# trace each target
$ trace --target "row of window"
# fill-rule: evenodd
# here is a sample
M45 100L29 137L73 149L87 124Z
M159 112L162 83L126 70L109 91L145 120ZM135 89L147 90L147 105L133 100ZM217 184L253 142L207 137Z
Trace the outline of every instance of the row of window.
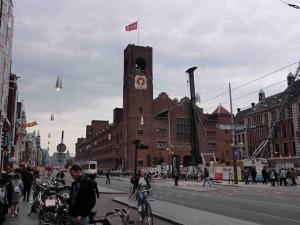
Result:
M282 156L283 157L288 157L290 156L289 154L289 150L288 145L287 143L283 143L282 148L282 152L280 152L279 147L279 145L277 144L274 145L275 156L278 157ZM296 154L296 149L295 142L292 142L291 156L293 156L297 155Z
M156 135L159 137L166 137L167 135L167 129L165 128L157 128Z
M190 134L191 130L190 122L191 122L189 118L176 118L176 137L177 141L182 142L189 142L190 140Z
M216 149L216 143L208 143L208 151L215 151Z
M244 133L240 133L242 134L235 135L235 143L236 147L239 143L245 143L245 137Z
M264 113L263 115L259 115L248 118L248 126L256 126L269 123L268 122L268 113ZM291 118L293 114L292 112L292 108L290 105L288 108L282 111L280 115L280 119L289 118ZM271 113L272 120L273 122L276 118L276 116L277 110L273 110ZM300 103L299 105L299 112L300 110Z
M215 137L216 135L216 131L207 131L207 136L210 137Z

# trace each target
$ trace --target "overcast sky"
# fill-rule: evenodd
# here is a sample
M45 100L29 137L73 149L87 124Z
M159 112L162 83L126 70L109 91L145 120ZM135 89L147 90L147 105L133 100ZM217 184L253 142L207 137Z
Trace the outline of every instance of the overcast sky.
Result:
M19 75L20 99L24 100L28 122L36 120L39 125L27 131L39 130L42 138L42 147L47 148L48 133L51 133L50 144L52 154L60 140L61 131L65 130L65 142L71 154L75 154L75 143L78 137L85 137L85 126L93 119L112 120L112 110L116 107L122 107L123 51L129 42L137 44L137 32L125 32L125 26L138 19L140 24L140 45L153 46L154 97L164 90L172 98L181 98L188 95L185 70L192 66L198 66L196 73L196 90L200 93L204 112L211 112L221 103L229 110L228 93L216 98L210 99L227 91L229 81L234 88L300 60L300 10L294 9L277 0L231 0L221 1L199 0L53 0L14 0L13 72ZM263 87L268 96L283 90L286 86L286 82L265 88L286 79L287 73L296 71L296 64L243 87L233 91L233 107L235 113L237 108L245 108L258 101L258 90ZM58 93L55 89L55 83L58 75L62 76L63 90ZM300 0L285 0L292 3L300 5ZM56 120L51 123L50 118L52 111Z

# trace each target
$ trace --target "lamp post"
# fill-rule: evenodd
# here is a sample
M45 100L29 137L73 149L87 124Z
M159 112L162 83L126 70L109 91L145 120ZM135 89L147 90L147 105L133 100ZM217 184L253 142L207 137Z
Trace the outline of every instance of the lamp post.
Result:
M238 184L237 166L237 160L238 150L235 144L235 129L232 129L232 150L233 158L234 174L234 178L235 184ZM230 105L231 120L231 124L233 127L234 123L234 119L232 107L232 100L231 89L231 85L229 82L229 89Z
M141 140L137 139L137 135L136 134L136 138L133 142L133 143L135 146L135 162L134 167L135 165L134 169L135 177L137 174L137 162L138 158L137 160L138 151L139 147L142 147L138 145L142 144L141 143ZM144 125L144 119L142 115L142 113L140 116L140 120L139 125L142 125L140 126Z

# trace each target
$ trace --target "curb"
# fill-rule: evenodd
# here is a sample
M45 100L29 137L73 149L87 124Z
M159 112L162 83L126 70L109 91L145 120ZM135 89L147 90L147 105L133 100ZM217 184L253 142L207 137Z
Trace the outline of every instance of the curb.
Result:
M177 222L170 219L166 217L164 217L153 212L153 216L154 216L160 219L175 225L184 225L182 224ZM130 205L128 204L113 198L112 201L119 203L123 205L125 205L130 208L137 209L137 206Z
M125 192L119 191L112 192L106 191L99 191L100 194L127 194Z

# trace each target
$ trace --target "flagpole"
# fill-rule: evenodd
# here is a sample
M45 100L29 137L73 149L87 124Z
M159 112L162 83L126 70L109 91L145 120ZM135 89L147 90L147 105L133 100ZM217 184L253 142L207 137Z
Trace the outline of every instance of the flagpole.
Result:
M139 20L137 20L138 26L137 25L138 35L138 47L139 45L139 31L140 29Z

